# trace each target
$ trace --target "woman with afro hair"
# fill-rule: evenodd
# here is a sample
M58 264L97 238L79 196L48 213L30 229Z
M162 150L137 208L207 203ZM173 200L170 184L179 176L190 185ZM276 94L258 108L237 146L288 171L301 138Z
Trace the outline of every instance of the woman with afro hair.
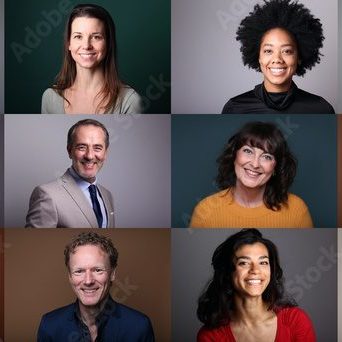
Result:
M306 7L296 1L288 0L265 0L263 5L255 5L254 9L247 17L242 20L238 29L236 39L240 41L243 63L249 67L263 73L264 78L263 83L258 85L252 90L230 99L225 105L222 111L223 114L230 113L238 114L251 113L276 114L276 113L317 114L335 113L333 107L322 97L312 94L298 88L292 79L294 75L302 76L314 66L320 62L320 49L323 45L324 36L320 20L314 17Z

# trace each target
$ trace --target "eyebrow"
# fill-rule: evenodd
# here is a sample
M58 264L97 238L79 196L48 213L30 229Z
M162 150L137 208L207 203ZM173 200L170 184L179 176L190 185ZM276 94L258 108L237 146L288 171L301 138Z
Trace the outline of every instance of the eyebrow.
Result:
M236 260L247 259L247 260L251 260L251 258L247 256L239 256L241 257L236 257ZM261 260L265 259L269 259L269 257L265 255L266 256L261 256L257 259Z
M290 43L288 44L282 44L281 47L286 47L287 46L294 47L295 45ZM269 46L273 47L275 45L270 43L269 43L265 43L261 45L264 46Z
M91 34L91 35L98 34L103 35L103 33L101 32L94 32L92 33ZM84 34L81 32L75 31L73 32L71 33L73 34Z

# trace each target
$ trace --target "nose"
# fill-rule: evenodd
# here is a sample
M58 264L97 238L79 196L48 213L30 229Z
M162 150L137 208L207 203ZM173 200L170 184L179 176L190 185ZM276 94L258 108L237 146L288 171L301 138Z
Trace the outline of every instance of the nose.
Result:
M94 281L94 279L93 274L91 270L87 270L85 273L83 282L87 285L91 285Z
M275 63L283 63L284 61L282 57L283 57L281 52L280 50L275 52L273 57L274 57L272 62Z
M88 49L87 50L92 48L91 39L91 37L85 37L82 41L82 46L84 49Z
M254 168L258 168L259 166L259 156L255 154L254 154L252 158L251 163L253 167Z
M88 160L92 160L94 157L94 151L90 148L88 148L85 153L84 157Z
M255 274L259 273L260 270L259 265L258 263L252 263L249 271L250 273Z

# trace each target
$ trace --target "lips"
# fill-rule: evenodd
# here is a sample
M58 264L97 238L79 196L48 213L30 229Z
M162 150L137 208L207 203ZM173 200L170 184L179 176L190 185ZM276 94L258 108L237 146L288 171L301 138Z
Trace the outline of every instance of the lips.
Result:
M285 74L286 70L286 68L284 67L279 68L278 66L278 68L272 67L271 67L267 69L271 70L270 71L272 75L276 76L280 76L284 74Z
M246 280L247 284L250 285L260 285L262 281L260 280L262 279L250 279Z
M255 178L259 176L260 174L261 176L261 173L250 169L245 168L245 170L244 168L246 174L250 177Z

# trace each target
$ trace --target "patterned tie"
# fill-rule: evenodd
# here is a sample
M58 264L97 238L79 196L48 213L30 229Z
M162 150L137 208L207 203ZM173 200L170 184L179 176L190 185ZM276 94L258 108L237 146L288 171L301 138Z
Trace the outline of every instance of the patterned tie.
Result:
M88 189L89 189L91 200L93 207L94 212L96 216L99 227L100 228L102 228L103 217L102 214L99 201L98 202L96 186L92 184L93 185L90 185Z

